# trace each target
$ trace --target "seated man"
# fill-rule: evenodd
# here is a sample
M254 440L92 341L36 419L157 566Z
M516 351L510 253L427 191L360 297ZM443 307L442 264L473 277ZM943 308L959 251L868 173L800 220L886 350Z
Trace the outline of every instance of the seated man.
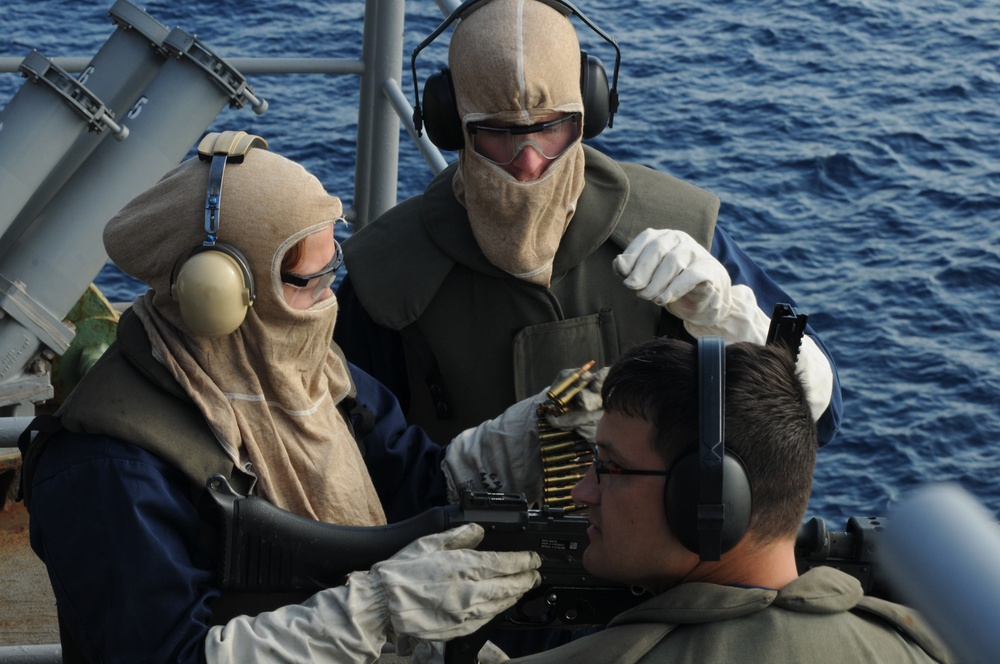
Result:
M791 356L784 348L738 343L726 348L715 338L716 385L725 386L716 390L717 410L707 406L699 418L699 367L712 364L712 352L679 340L658 339L632 349L610 370L601 389L605 411L597 427L595 463L572 493L576 502L589 507L589 544L582 561L592 574L649 589L655 597L617 616L605 630L545 653L523 659L532 662L897 662L954 661L938 639L909 608L864 595L856 579L830 567L818 567L798 576L793 547L810 495L817 444L816 429ZM724 422L726 460L723 465L725 519L720 531L709 520L698 523L701 484L709 484L713 474L699 469L700 420ZM498 661L485 648L479 662Z

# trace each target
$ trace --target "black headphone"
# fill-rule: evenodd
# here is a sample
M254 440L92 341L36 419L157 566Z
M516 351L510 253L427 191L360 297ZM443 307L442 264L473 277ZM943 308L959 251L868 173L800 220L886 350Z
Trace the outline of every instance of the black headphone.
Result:
M198 145L199 158L205 161L211 160L205 207L205 241L185 252L177 259L171 272L170 287L171 297L178 302L182 319L198 335L209 337L224 336L234 331L242 324L247 310L255 300L254 282L246 257L234 246L217 241L220 222L222 180L227 163L242 163L250 148L268 148L263 138L239 130L207 134Z
M738 456L726 449L724 439L725 347L723 337L709 337L698 338L699 410L699 442L696 447L684 453L673 465L667 478L664 494L665 511L671 530L683 545L700 556L701 560L719 560L720 556L738 543L748 529L752 510L752 488L745 466Z
M490 0L466 0L447 17L435 30L413 50L411 64L415 101L413 121L419 137L425 125L431 142L441 149L454 151L464 148L463 129L449 69L445 67L428 78L425 84L423 111L421 107L416 70L416 55L441 34L451 23L472 13L481 4ZM621 56L620 50L615 40L594 24L572 4L565 0L538 0L565 15L574 15L615 48L616 54L612 83L609 89L607 76L602 61L581 50L581 89L584 108L583 138L592 138L600 134L605 126L612 127L619 103L617 85Z

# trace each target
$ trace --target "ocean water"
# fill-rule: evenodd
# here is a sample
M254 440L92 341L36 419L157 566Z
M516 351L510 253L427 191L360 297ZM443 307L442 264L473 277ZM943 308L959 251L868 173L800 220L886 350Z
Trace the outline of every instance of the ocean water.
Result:
M731 0L711 2L644 0L610 3L579 0L576 5L617 40L622 50L620 111L613 126L590 143L616 157L661 169L715 192L722 200L720 223L798 302L834 353L843 389L845 412L841 434L821 451L810 512L840 530L850 515L883 514L910 490L927 482L955 481L971 492L995 515L1000 515L1000 21L996 2L967 0ZM360 57L363 2L152 0L141 6L162 23L192 32L223 57L264 56ZM247 110L224 110L211 129L239 128L266 136L272 149L301 162L348 205L352 204L357 78L353 76L249 76L256 92L270 101L270 110L260 118ZM34 47L47 56L92 56L114 29L106 14L112 0L6 0L0 8L0 56L22 56ZM410 96L409 52L443 17L433 1L408 2L402 88ZM417 194L432 176L404 132L398 198ZM109 265L97 280L110 299L129 300L143 288ZM420 82L446 61L447 32L418 57ZM582 46L610 66L614 51L579 22ZM1 74L0 105L8 102L22 82L18 74Z

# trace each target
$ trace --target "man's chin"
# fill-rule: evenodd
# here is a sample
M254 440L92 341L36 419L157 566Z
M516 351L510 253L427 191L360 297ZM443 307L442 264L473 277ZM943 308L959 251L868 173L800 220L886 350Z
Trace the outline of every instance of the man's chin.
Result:
M614 570L612 565L609 565L592 542L584 552L582 562L585 569L591 574L599 578L610 580L614 580Z

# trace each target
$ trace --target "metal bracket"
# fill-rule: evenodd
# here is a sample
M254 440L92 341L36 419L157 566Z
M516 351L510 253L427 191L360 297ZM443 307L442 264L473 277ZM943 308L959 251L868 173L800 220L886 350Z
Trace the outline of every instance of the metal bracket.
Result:
M0 310L7 312L10 316L38 338L46 346L61 355L68 349L76 331L74 331L32 299L25 288L25 284L19 280L11 281L0 274Z
M114 113L95 95L66 72L36 50L32 50L20 65L19 69L23 76L33 82L45 84L62 97L67 104L86 119L91 130L100 133L109 128L114 136L119 141L126 139L129 132L127 127L117 124L114 120Z
M268 104L266 100L256 97L242 74L224 60L216 55L194 36L179 28L174 28L162 44L172 56L179 58L186 57L210 76L218 86L229 94L231 107L241 108L247 101L258 116L266 111Z

